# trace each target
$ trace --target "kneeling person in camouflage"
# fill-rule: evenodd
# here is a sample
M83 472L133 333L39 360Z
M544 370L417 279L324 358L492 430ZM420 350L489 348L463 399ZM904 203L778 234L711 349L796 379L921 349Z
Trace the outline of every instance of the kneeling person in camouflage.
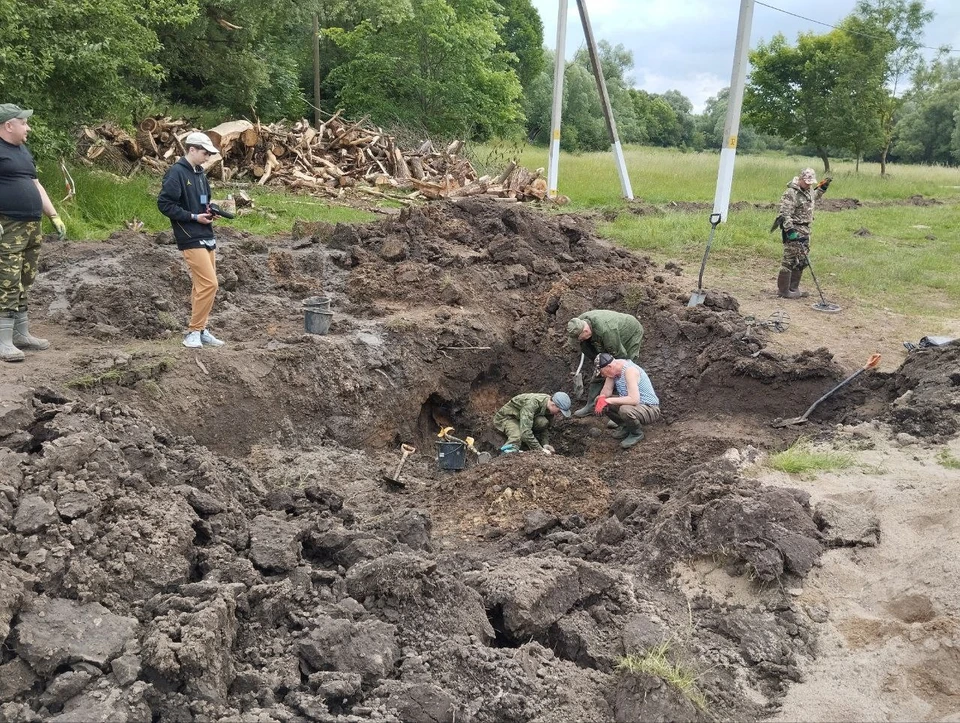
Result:
M604 385L595 403L594 412L598 415L604 414L619 426L613 433L614 438L621 439L621 447L625 449L632 447L645 437L641 425L651 424L661 419L660 402L645 371L631 360L615 359L612 355L604 353L597 356L597 365L599 373L604 379Z
M570 416L571 400L565 392L556 392L552 396L544 393L526 393L517 395L499 409L493 419L494 427L506 435L507 441L501 448L502 453L518 452L523 448L548 454L555 452L549 444L549 429L552 418L557 415Z

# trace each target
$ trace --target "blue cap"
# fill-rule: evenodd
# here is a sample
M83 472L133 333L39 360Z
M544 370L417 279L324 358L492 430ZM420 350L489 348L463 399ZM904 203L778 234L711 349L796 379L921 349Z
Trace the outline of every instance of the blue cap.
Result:
M551 400L560 410L564 417L571 417L571 401L569 396L565 392L559 391L552 395Z

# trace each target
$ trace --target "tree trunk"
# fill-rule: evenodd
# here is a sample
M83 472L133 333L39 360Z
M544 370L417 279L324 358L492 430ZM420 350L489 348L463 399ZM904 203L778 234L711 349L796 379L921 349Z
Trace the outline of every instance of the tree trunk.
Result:
M817 155L822 161L824 165L824 174L830 173L830 161L826 149L818 147L817 150Z
M890 145L889 143L884 146L881 152L880 161L880 170L882 178L886 176L886 169L887 157Z

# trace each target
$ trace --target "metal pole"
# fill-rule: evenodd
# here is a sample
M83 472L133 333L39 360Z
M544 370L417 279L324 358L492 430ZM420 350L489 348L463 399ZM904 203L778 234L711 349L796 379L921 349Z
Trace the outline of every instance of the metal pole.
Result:
M713 214L719 214L722 221L726 221L731 193L738 132L748 64L749 42L755 0L741 0L740 12L725 124Z
M605 82L586 6L584 0L577 0L578 7L590 58L601 101L602 109L611 143L611 149L614 154L620 179L623 196L630 200L634 198L616 125Z
M555 59L555 69L553 87L551 125L548 166L548 198L555 198L558 193L558 169L560 146L560 133L565 65L565 44L568 4L567 0L558 0L559 5Z
M321 126L320 109L320 49L319 26L319 18L317 13L313 14L313 66L314 76L313 80L314 100L314 120L315 126L318 130Z

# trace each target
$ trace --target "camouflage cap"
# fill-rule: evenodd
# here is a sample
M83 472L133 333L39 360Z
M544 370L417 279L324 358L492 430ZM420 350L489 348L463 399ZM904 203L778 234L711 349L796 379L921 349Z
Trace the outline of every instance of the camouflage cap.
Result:
M806 168L800 173L799 178L800 180L809 185L813 185L817 183L816 175L814 169L810 168Z
M0 104L0 123L4 123L13 119L26 119L32 116L34 111L24 109L14 104L7 103L3 104Z
M567 325L567 334L572 337L578 337L583 331L587 325L585 321L579 318L572 318Z

